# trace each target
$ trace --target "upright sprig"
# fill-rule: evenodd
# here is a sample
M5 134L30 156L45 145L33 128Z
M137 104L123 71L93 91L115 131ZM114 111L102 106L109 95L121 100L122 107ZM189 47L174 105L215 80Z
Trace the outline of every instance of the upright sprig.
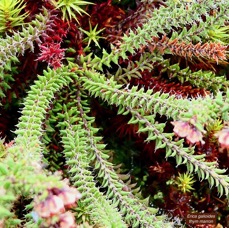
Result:
M80 15L80 16L83 14L88 14L85 10L80 7L85 6L86 6L93 3L87 1L79 0L52 0L53 5L58 9L60 9L63 15L62 18L65 20L69 21L73 19L73 18L79 23L78 19L77 18L76 13Z
M50 28L50 23L52 23L51 15L45 8L42 13L37 15L35 19L31 22L27 24L22 26L22 30L18 32L14 31L10 36L8 35L4 38L0 38L0 86L2 91L1 98L5 96L5 92L10 88L10 84L14 79L12 74L16 71L13 65L20 62L18 58L19 56L24 55L27 50L34 52L35 47L36 43L41 43L40 37L46 30Z
M25 8L25 4L23 0L1 0L0 3L0 33L11 31L16 27L20 26L24 24L24 20L28 15L28 13L22 13L23 9Z
M98 42L99 39L104 38L101 36L99 36L99 32L100 33L105 29L102 29L98 31L97 30L96 32L97 28L98 25L95 26L93 30L90 21L89 23L89 31L86 31L81 28L80 29L81 31L87 35L87 36L83 41L87 42L87 47L90 46L91 42L93 42L97 45L96 46L100 47L99 43Z

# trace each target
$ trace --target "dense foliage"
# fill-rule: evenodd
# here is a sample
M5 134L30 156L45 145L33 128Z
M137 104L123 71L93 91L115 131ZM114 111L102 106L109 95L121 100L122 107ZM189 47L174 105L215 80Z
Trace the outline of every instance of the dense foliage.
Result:
M73 0L0 0L0 138L0 227L112 227L116 228L129 227L174 227L187 226L185 217L188 213L199 212L217 212L217 227L228 227L229 165L229 94L228 85L229 1L207 0L126 0L122 1L114 0L89 1Z

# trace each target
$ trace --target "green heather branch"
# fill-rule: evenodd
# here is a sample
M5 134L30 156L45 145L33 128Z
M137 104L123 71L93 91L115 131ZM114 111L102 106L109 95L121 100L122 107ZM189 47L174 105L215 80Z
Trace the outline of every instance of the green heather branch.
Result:
M39 80L32 86L28 96L24 103L25 106L22 111L22 115L20 118L20 122L16 131L17 136L15 140L16 145L9 148L7 152L8 154L4 160L0 161L1 177L1 181L3 188L1 192L4 194L7 192L14 192L15 196L27 194L33 189L34 192L38 193L52 186L64 185L59 182L59 177L52 176L48 177L42 170L41 161L41 155L42 149L40 139L42 132L42 123L45 117L45 111L54 95L54 93L61 89L65 85L66 85L71 81L70 76L74 76L68 72L68 68L63 68L61 73L61 69L55 72L50 70L44 72L44 76L39 76ZM11 213L5 213L5 216L9 216ZM0 199L6 196L0 195ZM14 160L18 161L16 166ZM6 207L9 209L13 205ZM62 77L58 76L62 73Z
M169 117L176 119L179 117L180 113L186 111L189 105L190 101L186 99L175 99L175 96L171 96L168 94L158 92L153 94L153 90L148 90L145 92L143 88L139 90L138 87L133 87L129 90L128 86L122 90L123 85L116 82L113 78L107 79L102 75L98 73L89 71L85 71L85 75L88 77L81 77L81 78L84 88L88 90L90 94L96 97L100 97L105 100L110 104L114 104L118 106L129 106L137 108L138 107L142 109L146 112L158 113L162 115L166 114Z
M11 68L11 62L17 62L19 61L17 57L19 54L23 55L27 49L31 49L29 50L33 52L34 50L34 41L39 42L41 42L39 38L48 28L47 24L51 22L50 19L50 14L45 8L43 14L41 14L37 15L35 20L23 27L21 32L14 32L12 36L7 35L6 38L1 38L0 41L0 66L1 72L4 68L10 70Z
M198 88L203 88L210 91L216 92L220 90L220 89L225 90L227 89L229 85L227 80L225 76L217 76L214 72L210 71L205 71L201 70L192 72L189 67L183 68L185 69L180 69L180 67L178 63L171 65L168 60L164 60L161 64L163 65L163 72L168 72L169 78L178 78L178 80L182 83L186 82L187 81Z
M126 68L122 68L120 65L116 73L114 75L114 79L118 82L126 84L128 84L131 79L134 78L140 78L142 77L141 73L145 71L143 70L148 70L150 71L154 69L158 64L164 60L162 56L158 55L154 54L156 53L150 53L146 52L141 55L139 60L137 61L133 61L129 62L127 67Z
M213 11L212 15L207 15L204 21L199 21L199 23L193 23L189 30L185 27L180 31L179 32L173 31L172 37L170 38L174 39L179 38L177 39L182 40L197 42L202 42L202 40L207 40L211 41L215 37L211 37L211 31L214 31L217 35L217 28L223 28L225 25L225 20L228 20L229 12L229 5L227 1L224 1L220 6L220 10L216 10L216 6ZM219 41L223 41L224 39L223 40L219 40Z
M221 2L214 0L207 1L205 0L201 1L201 5L198 1L193 1L192 3L187 5L187 10L185 4L181 3L177 3L176 1L171 0L166 2L167 8L162 6L157 10L153 11L151 17L142 27L138 27L135 32L130 30L128 35L124 35L122 43L117 51L113 50L116 54L121 51L120 55L124 58L126 57L124 53L128 51L133 54L138 49L143 45L145 45L151 41L152 37L158 37L158 34L166 34L171 31L172 31L176 28L184 27L189 24L196 24L202 21L201 15L209 15L211 9L216 9L217 7L221 8L228 7L229 4L225 1Z
M100 225L102 227L115 227L116 224L119 228L127 226L122 222L120 214L118 214L116 209L112 206L109 203L96 187L91 173L89 170L89 164L90 162L89 157L90 153L89 152L90 148L87 142L87 133L82 125L83 125L82 121L79 116L78 112L76 108L72 108L68 113L65 109L65 120L59 125L66 125L66 130L61 130L62 140L64 147L64 152L67 160L67 164L71 167L69 171L71 174L71 179L73 183L82 193L82 197L81 202L88 212L91 222L96 225ZM73 124L78 121L78 124ZM106 210L103 209L106 208Z
M4 38L0 38L0 87L1 91L0 94L0 98L5 97L5 92L10 88L9 83L15 80L13 76L12 76L15 70L13 64L20 62L17 56L24 55L25 51L29 50L34 53L35 42L41 42L40 37L48 28L51 21L50 14L45 8L42 14L37 15L35 19L31 22L22 27L22 31L18 32L14 32L11 36L8 35Z
M185 164L189 172L196 172L201 180L207 179L211 187L216 186L221 197L224 193L227 197L229 193L229 178L227 175L223 175L227 170L219 169L217 167L217 162L208 162L204 161L205 154L197 155L194 154L194 148L183 148L183 140L175 142L172 141L173 134L169 133L163 133L163 131L165 124L159 124L154 122L154 118L150 116L146 116L140 112L130 108L127 108L128 112L132 113L132 117L128 124L134 124L139 123L139 133L143 132L147 132L148 134L146 141L156 140L156 150L160 148L166 148L166 157L175 157L177 165ZM125 111L123 114L128 114ZM120 113L123 113L121 109Z
M158 92L154 93L153 90L144 90L144 88L138 89L138 87L133 86L130 90L128 86L122 89L123 86L115 81L114 78L107 79L102 75L95 72L85 71L85 75L89 77L81 77L80 80L82 80L84 88L88 90L90 94L96 97L100 97L105 100L110 104L114 104L117 106L123 106L124 110L128 105L132 108L138 108L144 110L145 113L149 112L155 115L157 114L164 115L175 120L181 119L187 121L194 117L198 120L194 125L200 130L203 131L204 124L209 121L212 121L216 118L223 114L227 109L228 105L224 98L219 91L217 95L214 100L211 96L207 96L204 98L200 97L196 99L176 99L174 95L163 93ZM225 103L225 108L224 109L220 106Z
M132 78L140 78L142 77L141 73L145 70L149 70L150 71L159 67L163 68L161 71L162 73L165 72L168 74L169 79L177 78L182 84L187 81L198 88L204 88L207 90L216 92L221 89L224 90L229 86L228 82L225 76L217 76L214 72L210 71L205 71L201 70L192 72L190 68L188 67L181 69L178 63L174 64L170 64L170 59L165 59L161 56L157 54L145 52L140 57L139 61L131 61L126 68L119 67L119 68L115 74L114 77L117 82L128 84Z
M39 80L35 82L35 85L31 86L31 90L29 91L28 96L24 103L25 107L22 111L22 115L16 131L17 137L15 141L19 147L20 145L26 153L22 155L28 159L30 158L34 159L34 156L40 156L41 149L41 145L40 138L42 135L42 123L45 117L46 110L49 106L49 104L54 97L54 94L62 89L62 87L67 85L71 82L73 77L73 73L70 73L68 67L64 67L54 71L48 69L48 71L44 71L44 76L38 76ZM31 150L33 150L33 154L29 154Z
M132 227L139 227L139 225L142 227L151 227L153 224L155 228L156 227L166 226L170 227L172 224L170 223L166 224L166 222L160 219L153 215L152 210L150 210L142 204L129 192L124 191L125 187L124 183L120 181L118 176L115 172L111 163L107 161L108 155L108 151L104 150L105 149L105 145L101 143L101 138L94 134L100 130L93 127L94 118L88 117L86 113L90 110L85 101L78 97L77 99L78 103L77 105L83 124L84 129L87 133L88 145L88 149L93 159L94 166L98 173L97 175L100 180L101 184L104 188L107 188L107 192L106 194L109 199L111 199L114 205L118 205L123 216L125 216L125 220L130 226L132 223Z

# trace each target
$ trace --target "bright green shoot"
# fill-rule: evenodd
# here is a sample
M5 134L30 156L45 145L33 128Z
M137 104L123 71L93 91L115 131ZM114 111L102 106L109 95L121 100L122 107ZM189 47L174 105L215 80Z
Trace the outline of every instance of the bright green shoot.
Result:
M52 0L53 5L58 9L59 9L62 11L63 17L62 15L63 20L71 21L73 17L79 24L79 22L76 15L78 14L82 16L82 14L86 14L88 15L86 11L81 8L82 6L86 6L93 3L87 1L75 0L61 0L55 1L57 0Z
M192 175L188 173L180 174L179 172L179 176L176 179L175 183L177 184L179 189L184 193L189 192L192 190L194 190L193 186L192 188L194 182L196 181L194 180Z
M218 25L214 25L213 24L212 29L208 30L208 35L209 37L212 41L221 43L225 45L227 45L229 42L229 33L228 35L229 30L229 26L224 26L222 27Z
M83 41L88 43L87 46L88 47L90 46L91 42L93 42L97 45L96 46L100 47L99 43L98 42L99 39L104 39L104 37L100 36L99 37L99 33L100 33L105 29L102 29L98 31L96 31L98 26L98 23L94 28L93 30L90 21L89 23L89 31L83 30L84 29L80 28L81 31L87 35L87 36Z

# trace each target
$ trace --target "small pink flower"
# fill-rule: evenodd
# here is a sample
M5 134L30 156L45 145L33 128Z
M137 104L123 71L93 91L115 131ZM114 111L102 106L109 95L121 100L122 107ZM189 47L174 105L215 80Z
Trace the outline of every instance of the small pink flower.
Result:
M63 200L59 197L54 195L50 195L52 196L49 196L43 201L37 204L34 208L36 212L37 212L39 216L43 218L47 218L52 217L52 216L60 213L61 212L65 211Z
M50 216L50 211L48 207L47 208L47 204L46 201L43 201L39 203L40 204L35 205L34 209L40 217L45 218L51 217Z
M70 207L74 205L76 201L78 201L82 196L76 188L70 187L66 187L62 189L60 189L60 192L56 195L61 198L63 202L66 207Z
M170 122L174 125L174 130L173 128L174 133L175 133L180 137L186 137L190 134L191 128L189 123L188 122L180 121L172 121L174 122Z
M206 143L203 141L203 136L201 132L194 127L193 127L187 136L186 139L193 144L198 143L196 142L201 142L202 144Z
M60 215L59 220L59 227L62 228L76 228L75 220L74 216L71 212L67 212L65 213Z
M229 147L229 128L225 128L223 129L215 134L215 135L218 139L219 143L220 143L221 147L226 148L228 149Z
M63 200L59 197L54 195L52 196L51 196L49 200L48 199L47 203L49 206L51 215L54 215L64 211L65 209L64 210L64 205Z
M192 124L191 126L189 122L179 121L172 121L174 122L170 122L174 125L174 130L173 128L174 133L180 137L186 137L186 138L189 142L193 144L195 143L202 142L200 143L204 144L203 137L202 133L194 126Z

